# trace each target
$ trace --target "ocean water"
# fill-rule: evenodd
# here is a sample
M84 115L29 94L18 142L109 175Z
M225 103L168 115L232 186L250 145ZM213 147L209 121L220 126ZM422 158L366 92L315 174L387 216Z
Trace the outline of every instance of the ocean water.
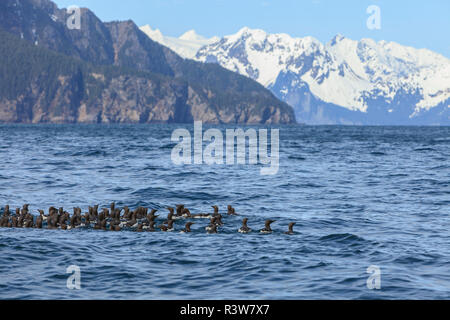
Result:
M280 170L276 176L261 176L259 165L210 166L206 165L176 166L171 162L171 134L175 128L193 128L188 125L4 125L0 128L0 208L9 203L11 210L28 202L33 213L51 206L63 207L72 213L73 206L80 206L84 213L89 205L108 206L114 200L118 206L158 208L165 215L167 206L183 203L194 212L211 211L210 206L216 204L223 210L231 203L241 216L224 219L225 225L216 236L204 234L205 221L196 221L192 234L161 233L110 232L78 229L69 231L0 228L0 299L450 299L450 127L390 127L280 126ZM266 218L274 218L273 235L262 235L256 232L247 235L237 234L243 216L249 217L249 226L255 230L262 228ZM81 271L81 290L69 290L65 284L69 276L65 271L69 265L78 265ZM367 285L369 266L379 267L381 288L370 290ZM291 220L296 222L295 235L288 236L283 233ZM176 229L181 229L184 223L176 222Z

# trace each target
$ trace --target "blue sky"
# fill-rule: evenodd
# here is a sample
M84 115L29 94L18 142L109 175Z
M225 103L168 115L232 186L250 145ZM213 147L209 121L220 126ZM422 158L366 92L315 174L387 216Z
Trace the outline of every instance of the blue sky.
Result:
M294 37L312 36L325 43L338 33L352 39L371 38L378 40L393 41L418 48L427 48L450 57L450 1L446 0L344 0L340 1L332 0L55 0L60 7L75 5L89 8L104 21L133 19L139 26L149 24L153 28L159 28L165 35L178 36L191 29L195 29L199 34L209 37L214 35L221 36L235 33L244 26L263 29L270 33L287 33ZM369 30L365 24L369 16L366 11L370 5L377 5L381 11L381 30Z

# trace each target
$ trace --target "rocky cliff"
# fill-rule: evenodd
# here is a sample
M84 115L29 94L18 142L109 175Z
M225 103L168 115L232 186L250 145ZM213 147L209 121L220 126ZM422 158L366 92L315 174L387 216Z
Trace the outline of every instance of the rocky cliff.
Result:
M90 10L81 9L81 29L69 30L66 25L69 14L48 0L3 0L0 4L0 49L0 122L47 123L91 123L102 122L107 123L138 122L142 123L159 122L189 122L200 120L210 123L295 123L295 118L292 108L279 100L257 82L229 71L217 65L207 64L183 59L169 49L151 40L131 21L103 23Z

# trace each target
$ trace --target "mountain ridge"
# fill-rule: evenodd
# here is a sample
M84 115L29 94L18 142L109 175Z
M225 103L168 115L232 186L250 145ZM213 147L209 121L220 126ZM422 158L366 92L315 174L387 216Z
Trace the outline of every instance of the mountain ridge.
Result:
M46 57L56 52L59 67L51 71L58 81L48 81L55 87L46 87L38 80L46 78L47 70L36 68L40 73L33 78L25 78L13 70L21 70L20 64L6 65L7 57L1 57L0 66L7 77L2 77L4 81L21 82L22 91L10 87L8 99L0 96L0 122L192 122L196 120L212 123L250 123L254 124L295 123L295 117L291 107L277 99L272 93L256 82L221 67L183 59L174 52L150 39L131 20L102 23L89 9L81 8L81 29L69 30L65 23L69 15L66 9L60 9L50 0L5 0L0 3L0 28L15 37L4 36L8 43L3 43L1 47L3 54L15 54L7 50L7 44L20 48L24 57L36 57L36 65L41 63L51 68ZM73 96L67 83L78 77L81 91L75 100L71 100ZM64 67L79 60L83 63L74 74L65 75ZM88 91L89 83L95 83L95 96ZM66 58L71 62L59 63ZM46 104L57 106L54 110ZM22 46L24 40L29 46ZM66 110L63 105L71 105ZM57 113L65 110L66 114Z
M229 69L248 76L264 85L282 100L288 102L294 107L298 119L310 122L367 124L421 124L442 124L449 123L450 83L450 59L426 49L417 49L400 45L394 42L381 41L377 42L370 39L355 41L338 35L325 45L311 37L293 38L285 34L268 34L262 30L243 28L237 33L223 38L218 42L199 49L196 59L203 62L215 62ZM302 95L305 99L309 95L318 101L312 105L305 105L304 101L292 102ZM341 108L354 112L354 119L342 119ZM435 116L433 120L425 119L430 111L436 112L435 108L440 109L441 115ZM315 114L306 114L308 110L315 107L319 109ZM320 114L327 114L327 118L320 119Z
M444 56L427 49L418 49L393 42L377 41L367 38L355 41L338 34L325 44L312 37L294 38L287 34L270 34L261 29L251 29L243 26L237 33L222 38L199 49L195 59L205 63L215 63L255 80L269 89L279 98L294 107L297 120L312 124L399 124L404 125L413 124L450 125L450 60Z

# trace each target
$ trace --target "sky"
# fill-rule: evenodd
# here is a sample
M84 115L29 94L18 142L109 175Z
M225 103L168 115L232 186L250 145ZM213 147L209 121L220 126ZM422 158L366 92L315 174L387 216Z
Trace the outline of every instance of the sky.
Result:
M417 48L427 48L450 58L450 0L444 0L277 0L55 0L59 7L74 5L91 9L101 20L106 21L131 19L139 26L148 24L154 29L160 29L164 35L177 37L192 29L205 37L232 35L245 26L264 30L269 33L286 33L294 37L311 36L326 44L337 34L356 40L367 38L390 41ZM379 8L379 19L372 18L374 11L366 12L371 5ZM372 22L370 30L367 25L368 18ZM373 28L379 20L379 29Z

